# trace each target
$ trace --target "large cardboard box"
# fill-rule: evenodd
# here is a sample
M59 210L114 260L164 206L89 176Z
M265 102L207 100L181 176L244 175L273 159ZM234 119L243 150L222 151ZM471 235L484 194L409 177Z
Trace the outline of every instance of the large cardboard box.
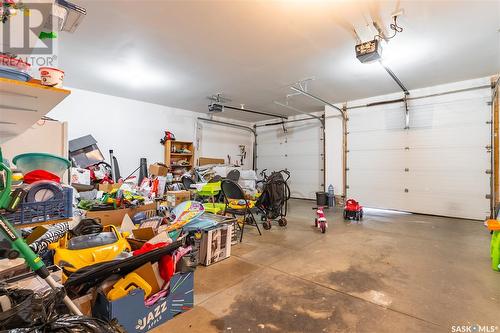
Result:
M233 226L232 224L222 224L211 229L203 231L199 252L199 259L200 263L207 266L227 258L230 257L231 251L232 230Z
M116 226L120 226L122 222L125 215L127 214L132 218L137 212L152 210L156 210L156 204L154 203L144 205L133 208L121 209L112 210L94 211L87 211L86 216L89 218L99 218L103 226L109 225L111 224Z
M181 203L185 201L189 201L190 199L191 193L192 192L188 191L183 190L185 191L167 191L166 194L166 200L168 204L169 207L174 207Z
M165 177L167 175L168 171L168 167L164 165L157 163L153 164L152 163L149 167L149 173L152 175L157 176L161 176Z
M110 192L114 189L118 189L120 188L122 184L116 183L112 184L107 183L103 184L99 184L98 186L98 190L101 191L106 192L106 193Z
M155 305L148 307L144 305L144 291L138 288L131 291L127 296L111 302L102 293L98 293L96 301L92 309L94 316L109 321L115 319L123 326L128 333L141 333L146 332L164 323L179 314L187 311L193 307L194 299L194 273L190 272L183 274L175 274L170 281L170 293L165 297L159 300Z

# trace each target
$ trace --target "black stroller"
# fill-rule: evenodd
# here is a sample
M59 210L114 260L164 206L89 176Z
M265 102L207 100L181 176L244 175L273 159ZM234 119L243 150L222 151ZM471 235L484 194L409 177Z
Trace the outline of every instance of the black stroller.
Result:
M263 227L267 230L271 229L272 221L277 220L279 226L283 227L287 225L286 215L287 213L287 203L290 198L290 190L287 182L290 177L289 171L283 170L271 173L271 175L267 176L264 169L261 173L264 179L260 181L263 185L263 190L261 195L256 202L256 206L261 214L261 219L263 222Z

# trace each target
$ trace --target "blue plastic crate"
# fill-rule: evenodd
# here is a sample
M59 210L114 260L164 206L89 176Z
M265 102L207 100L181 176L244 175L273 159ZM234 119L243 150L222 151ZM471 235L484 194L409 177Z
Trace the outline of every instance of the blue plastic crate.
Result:
M20 206L16 212L3 215L11 224L16 225L28 224L38 222L43 222L52 220L65 219L72 217L73 213L73 207L72 203L73 199L73 189L68 187L64 187L63 192L63 199L57 200L50 200L42 202L29 203L25 202L21 203Z

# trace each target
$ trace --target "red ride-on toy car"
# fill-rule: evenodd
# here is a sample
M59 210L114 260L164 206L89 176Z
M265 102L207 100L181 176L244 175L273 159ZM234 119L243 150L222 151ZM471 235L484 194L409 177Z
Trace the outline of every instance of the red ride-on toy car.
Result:
M343 214L344 220L349 220L353 219L357 221L360 221L363 217L363 208L356 200L352 199L348 199L345 205Z

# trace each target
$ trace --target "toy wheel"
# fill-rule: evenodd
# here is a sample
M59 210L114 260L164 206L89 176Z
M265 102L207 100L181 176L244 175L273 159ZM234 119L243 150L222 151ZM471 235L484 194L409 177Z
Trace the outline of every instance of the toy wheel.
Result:
M269 221L265 221L263 224L264 229L266 230L270 230L271 228L271 222Z
M266 221L267 220L265 215L263 215L265 214L261 215L261 221Z
M344 220L347 220L348 218L346 210L345 212L344 210L343 215Z
M284 227L287 225L287 221L286 218L280 218L278 221L279 226Z
M363 218L364 213L362 209L360 212L360 219L364 219Z
M326 224L322 222L321 224L320 222L320 228L322 233L326 233Z
M357 221L361 220L360 219L360 215L359 212L356 212L355 215L354 219Z
M254 224L252 219L249 215L247 218L246 216L245 223L245 224L249 225L253 225Z
M318 220L319 219L315 218L315 227L318 227Z

